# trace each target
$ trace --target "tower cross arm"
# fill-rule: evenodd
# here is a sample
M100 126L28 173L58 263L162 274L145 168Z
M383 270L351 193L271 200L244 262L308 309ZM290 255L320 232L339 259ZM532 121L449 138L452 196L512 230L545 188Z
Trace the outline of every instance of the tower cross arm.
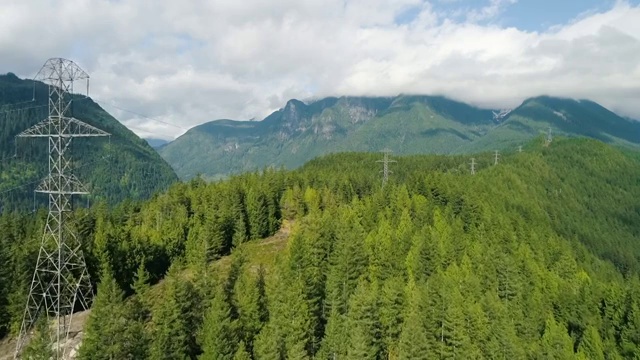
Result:
M110 134L98 128L74 118L67 118L69 117L58 118L50 117L37 124L17 135L17 137L90 137L109 136ZM58 127L62 128L62 131L58 131Z

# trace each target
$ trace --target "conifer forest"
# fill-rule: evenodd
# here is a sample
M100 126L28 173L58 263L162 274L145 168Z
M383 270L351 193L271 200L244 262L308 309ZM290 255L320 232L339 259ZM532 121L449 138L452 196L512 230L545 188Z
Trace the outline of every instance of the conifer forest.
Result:
M82 245L96 295L84 327L77 359L261 359L639 359L640 347L640 157L637 152L593 140L558 138L547 147L540 137L523 146L523 151L504 151L497 166L491 152L475 154L476 173L469 173L470 156L415 155L395 157L387 184L381 182L379 154L341 153L319 157L294 170L268 168L211 182L199 178L177 183L146 200L102 201L74 211L72 223ZM47 212L42 209L33 214L5 211L0 217L0 339L17 335ZM48 359L52 352L47 340L47 325L39 322L24 352L24 358Z

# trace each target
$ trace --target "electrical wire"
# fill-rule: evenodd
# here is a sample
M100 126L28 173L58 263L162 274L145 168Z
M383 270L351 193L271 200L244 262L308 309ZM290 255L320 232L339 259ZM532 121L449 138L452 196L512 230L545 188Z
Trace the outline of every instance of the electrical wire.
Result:
M182 126L158 119L154 117L142 114L138 112L120 107L112 103L105 101L100 100L93 98L94 101L102 105L110 106L119 110L138 116L142 118L160 123L178 128L182 130L189 130Z

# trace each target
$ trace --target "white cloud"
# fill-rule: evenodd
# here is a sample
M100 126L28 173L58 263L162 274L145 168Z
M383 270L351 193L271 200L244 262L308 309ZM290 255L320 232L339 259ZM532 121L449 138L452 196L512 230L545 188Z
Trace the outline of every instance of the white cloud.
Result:
M501 27L494 21L515 0L486 0L484 7L466 10L463 18L435 12L430 4L421 0L241 0L4 0L0 18L0 72L11 71L26 77L33 76L48 57L66 57L74 60L92 75L92 96L104 103L106 108L143 135L170 138L197 124L219 118L249 119L263 117L292 98L300 99L333 95L395 95L399 93L441 94L480 105L500 108L514 106L527 97L544 94L592 99L623 114L640 118L640 13L640 8L620 1L609 11L585 13L570 23L537 32ZM108 103L181 126L170 126L118 110ZM397 23L395 19L411 14L408 22Z

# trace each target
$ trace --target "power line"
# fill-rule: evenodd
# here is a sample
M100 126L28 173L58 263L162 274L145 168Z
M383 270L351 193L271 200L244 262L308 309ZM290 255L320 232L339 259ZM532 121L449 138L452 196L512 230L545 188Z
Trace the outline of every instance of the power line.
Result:
M43 105L38 105L34 106L21 108L17 109L8 110L0 111L0 113L10 113L28 110L31 109L41 108L46 107L49 105L47 104L41 104Z
M10 107L20 105L28 104L32 102L35 102L35 96L32 100L19 102L15 103L5 104L0 105L0 108L5 107Z
M142 114L138 112L120 107L112 103L96 99L92 99L96 102L102 105L107 105L122 111L133 114L142 118L160 123L178 128L182 130L189 130L181 126L166 121L160 120L155 117L150 116ZM146 130L138 129L144 131Z

